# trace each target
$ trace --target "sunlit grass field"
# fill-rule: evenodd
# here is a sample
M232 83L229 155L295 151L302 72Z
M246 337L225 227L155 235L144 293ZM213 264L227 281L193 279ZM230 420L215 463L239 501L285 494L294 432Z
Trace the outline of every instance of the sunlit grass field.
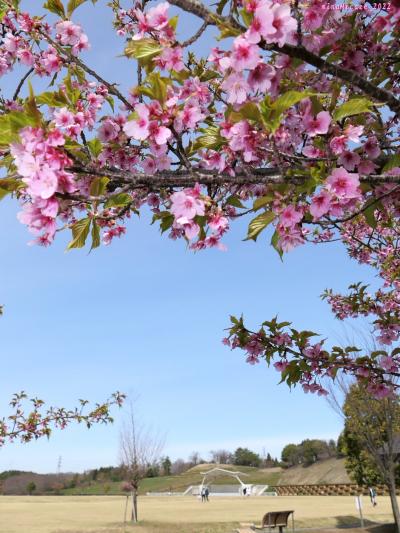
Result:
M296 528L313 527L332 527L358 524L354 497L316 497L312 496L288 497L260 497L256 498L222 497L211 498L209 503L203 503L194 497L148 497L144 496L139 499L139 517L141 521L139 526L126 528L126 532L147 533L229 533L241 523L259 523L263 514L269 511L295 509ZM126 497L120 496L32 496L0 496L0 533L124 533L123 523ZM379 497L377 507L373 508L368 499L363 497L363 511L367 523L387 522L391 521L389 498Z

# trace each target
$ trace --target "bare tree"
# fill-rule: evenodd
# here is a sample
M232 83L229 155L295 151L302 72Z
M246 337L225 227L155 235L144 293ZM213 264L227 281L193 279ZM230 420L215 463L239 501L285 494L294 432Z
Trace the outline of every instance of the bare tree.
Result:
M138 521L137 499L140 482L145 477L149 467L156 465L159 461L165 442L165 438L156 433L150 428L138 422L138 421L131 403L129 417L121 432L120 441L120 453L121 463L124 469L126 477L126 481L129 483L132 500L132 512L131 519L134 523Z
M171 474L174 475L178 475L184 472L189 469L189 464L182 459L178 458L172 463L171 470Z
M191 466L195 466L203 462L204 462L201 458L199 452L195 451L193 451L190 455L188 459L188 460L191 465Z
M210 452L211 462L219 464L230 464L232 461L232 453L227 450L223 449L219 449L221 450L211 450Z

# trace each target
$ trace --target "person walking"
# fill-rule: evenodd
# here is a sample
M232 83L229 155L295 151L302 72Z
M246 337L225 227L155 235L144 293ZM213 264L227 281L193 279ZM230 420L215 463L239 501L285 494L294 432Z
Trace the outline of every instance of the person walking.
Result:
M374 487L369 487L369 491L371 502L374 507L377 505L376 498L376 491Z
M205 500L208 501L209 501L209 490L207 486L205 489Z
M206 491L205 487L202 487L201 492L201 501L204 502L205 500L205 491Z

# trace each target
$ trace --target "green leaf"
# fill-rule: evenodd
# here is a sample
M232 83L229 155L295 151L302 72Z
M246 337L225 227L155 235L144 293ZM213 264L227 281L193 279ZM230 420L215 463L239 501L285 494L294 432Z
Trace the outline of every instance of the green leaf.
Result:
M179 16L177 15L169 19L168 25L169 24L170 28L171 26L176 32L177 25L179 20Z
M229 205L239 208L244 209L245 207L241 201L237 196L233 195L231 195L231 196L227 198L226 203Z
M33 120L35 126L40 125L42 116L37 106L36 101L31 82L29 80L28 84L29 90L29 95L24 106L25 113Z
M307 91L288 91L282 95L278 97L272 105L272 107L276 113L281 114L288 109L294 105L298 103L304 99L316 94L315 92L306 90Z
M281 259L282 259L283 254L283 250L282 249L279 245L279 235L277 231L275 231L271 239L271 244L273 247L278 253Z
M168 213L167 214L167 215L163 217L162 218L160 225L160 229L162 233L163 233L169 229L172 225L174 221L174 217L172 214Z
M107 98L106 96L106 99L112 110L114 113L114 100L112 96L108 96Z
M108 177L95 177L90 186L90 195L93 196L100 196L104 194L105 193L108 182L110 181Z
M125 55L128 57L133 57L138 60L141 65L146 65L164 49L158 42L154 40L149 38L139 40L131 40L127 45L125 49Z
M244 23L245 23L245 26L248 27L251 25L253 18L253 14L249 12L245 9L241 9L243 10L240 10L240 14Z
M220 35L216 38L219 42L220 41L229 37L236 37L240 35L241 31L238 29L234 28L231 26L223 24L217 24L219 29L220 29Z
M43 6L44 8L53 13L61 17L61 18L65 18L65 12L64 7L61 1L62 0L48 0Z
M253 208L254 212L255 211L269 204L274 200L274 196L272 195L265 195L265 196L258 198L254 201Z
M80 220L73 224L72 228L72 234L73 238L71 242L67 245L67 250L74 248L80 248L84 247L89 231L91 222L91 218L85 218Z
M266 96L260 107L262 120L267 129L274 133L279 127L281 123L281 117L284 112L294 105L307 98L316 94L315 92L309 91L295 91L291 90L283 94L271 103L269 95Z
M96 138L93 139L87 142L87 145L92 155L96 158L98 157L102 150L102 144L100 140Z
M63 92L61 90L57 92L45 92L40 94L36 96L36 100L37 104L41 105L43 104L47 105L51 107L62 107L69 103Z
M70 18L73 12L81 5L87 1L88 0L69 0L67 7L67 14L68 18Z
M339 121L347 117L363 113L370 112L373 105L371 101L364 97L358 97L349 100L340 106L334 111L333 116L334 120Z
M5 179L0 179L0 200L2 199L9 194L19 189L24 187L24 183L19 180L11 178L3 178Z
M126 193L119 193L109 198L105 204L104 208L118 207L122 207L132 202L132 199L130 195Z
M152 73L147 77L147 81L151 84L152 94L153 98L157 99L161 103L165 101L167 96L167 87L170 82L167 78L162 78L158 72L156 73Z
M100 246L100 228L95 219L93 219L92 224L92 229L91 233L92 239L92 243L90 251Z
M229 113L229 120L233 122L237 122L245 119L252 120L258 123L261 122L262 119L260 111L257 105L253 102L248 102L238 109Z
M390 157L388 161L384 166L382 170L382 173L389 172L387 171L391 170L396 167L400 167L400 153L399 153Z
M191 151L194 152L201 148L214 149L218 149L226 143L226 139L225 139L220 135L220 131L218 126L209 126L208 128L204 128L199 131L205 134L196 138L192 146Z
M27 126L36 126L36 120L26 112L18 111L13 111L4 115L0 115L0 146L6 146L13 142L18 141L18 132L23 128Z
M0 23L8 12L8 7L3 0L0 0Z
M276 214L271 211L265 211L256 217L251 221L249 225L247 238L245 240L251 239L255 241L260 233L276 218Z
M373 204L368 206L363 212L366 221L371 228L376 228L377 226L377 221L375 217L375 211L377 208L377 203L373 201Z

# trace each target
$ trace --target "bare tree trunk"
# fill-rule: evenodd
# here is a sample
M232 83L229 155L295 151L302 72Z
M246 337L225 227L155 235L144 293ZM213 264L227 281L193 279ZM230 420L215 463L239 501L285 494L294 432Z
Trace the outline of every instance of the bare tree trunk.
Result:
M137 490L138 489L134 488L131 494L132 494L132 510L131 521L136 523L137 521L138 523L137 501Z
M396 530L397 533L400 533L400 511L396 493L396 488L395 477L393 468L391 468L389 473L388 480L388 486L390 497L393 515L395 520Z
M125 505L124 518L124 533L125 533L126 529L127 516L127 512L129 497L127 494L126 499Z

